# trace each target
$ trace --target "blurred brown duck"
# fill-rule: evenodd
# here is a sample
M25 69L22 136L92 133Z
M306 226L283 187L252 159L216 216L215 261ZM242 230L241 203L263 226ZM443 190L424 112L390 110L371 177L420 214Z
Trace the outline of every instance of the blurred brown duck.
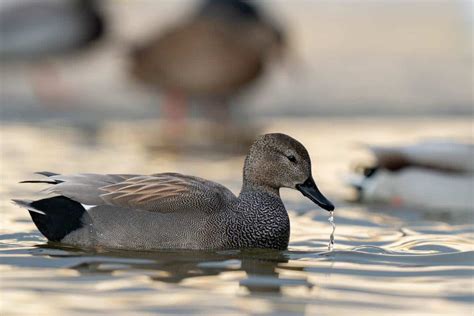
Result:
M154 88L160 89L164 94L163 112L168 125L165 130L171 137L180 136L184 131L184 120L187 110L187 101L191 99L207 106L208 116L223 126L229 126L230 118L229 100L263 74L266 61L273 52L277 52L283 47L283 33L259 12L257 7L247 1L231 0L207 0L190 19L167 30L151 38L148 42L134 50L132 56L132 72L136 78Z

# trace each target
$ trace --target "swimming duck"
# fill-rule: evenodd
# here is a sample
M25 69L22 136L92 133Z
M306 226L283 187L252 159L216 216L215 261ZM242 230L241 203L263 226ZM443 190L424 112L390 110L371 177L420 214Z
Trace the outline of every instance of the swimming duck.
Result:
M358 190L358 200L365 202L377 202L385 203L398 207L411 207L429 210L442 210L471 211L474 203L474 197L472 193L474 180L474 148L473 144L436 140L405 146L370 146L369 150L375 155L376 163L374 167L365 168L362 175L354 175L349 178L349 184Z
M47 172L39 172L47 179L23 181L27 183L46 183L51 186L46 191L58 195L35 201L13 200L17 204L27 209L40 232L49 240L77 246L135 249L210 249L267 248L286 249L289 241L290 227L288 214L278 192L282 187L296 189L325 210L334 211L334 205L320 192L313 179L309 154L301 143L287 135L275 133L258 137L252 146L244 162L243 175L243 185L239 196L235 196L232 192L220 184L200 178L176 173L161 173L150 175L112 174L83 174L63 175Z
M163 133L175 138L183 135L186 127L185 118L188 108L189 100L197 101L201 106L207 109L207 115L210 120L227 127L232 124L229 104L229 100L262 75L269 56L278 54L282 49L284 40L282 31L261 13L255 5L247 1L235 0L206 0L188 20L154 36L145 43L134 49L131 55L132 73L138 80L154 89L159 89L164 93L162 109L163 116L168 123L165 127ZM223 134L228 128L220 130Z

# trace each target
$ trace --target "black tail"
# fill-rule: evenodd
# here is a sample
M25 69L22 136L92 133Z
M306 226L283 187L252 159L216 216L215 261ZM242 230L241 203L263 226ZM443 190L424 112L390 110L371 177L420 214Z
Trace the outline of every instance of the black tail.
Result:
M87 212L81 204L66 197L62 196L58 196L30 202L18 200L13 201L20 206L28 209L32 219L40 232L49 240L59 242L68 234L84 226L82 219L83 215Z

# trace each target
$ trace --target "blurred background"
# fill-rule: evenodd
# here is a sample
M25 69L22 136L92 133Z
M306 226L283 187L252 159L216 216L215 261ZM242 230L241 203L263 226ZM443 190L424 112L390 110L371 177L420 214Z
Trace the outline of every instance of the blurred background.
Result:
M4 273L3 282L12 294L4 297L3 308L11 314L20 314L14 307L28 304L57 314L72 313L79 303L49 292L57 304L55 308L34 300L35 287L45 283L62 290L77 285L64 283L55 269L69 264L43 258L42 251L29 252L35 244L44 243L27 216L9 203L10 198L32 197L33 189L16 184L35 171L119 173L152 173L173 171L200 176L223 183L238 194L244 156L256 134L282 131L300 140L309 150L314 166L313 172L321 190L336 203L336 250L343 250L333 271L334 260L322 270L320 265L334 259L309 255L325 249L330 230L325 216L297 192L282 190L292 223L288 271L300 271L301 283L281 278L286 264L269 267L274 281L258 279L258 259L246 280L252 285L282 288L312 284L306 291L288 290L286 300L263 298L259 305L249 299L237 302L223 298L220 312L245 311L252 305L264 312L305 312L325 307L322 314L331 314L349 306L374 314L407 311L430 314L471 313L472 272L466 272L472 261L474 185L473 106L473 2L452 0L321 0L203 1L179 0L0 0L0 149L1 239L9 252L0 255L6 266L29 269ZM207 297L176 284L162 284L140 297L113 298L108 291L123 287L131 290L143 287L140 267L102 269L94 264L86 269L104 275L104 284L91 277L91 284L100 284L102 297L94 304L94 298L78 284L74 291L84 296L97 311L115 304L129 313L153 301L152 311L168 310L151 296L157 291L173 293L205 313L220 295L235 295L235 276L225 280L216 277L195 285L199 289L220 286L229 290ZM187 278L202 264L180 266L174 257L158 269ZM109 270L127 270L130 274L121 285L109 285ZM52 279L29 282L39 266L52 268ZM431 287L412 287L425 272L436 278L425 280ZM393 272L403 265L422 267L405 275ZM70 256L51 248L45 255ZM81 268L92 260L79 256ZM347 302L347 291L359 294ZM296 264L303 258L310 268ZM443 271L448 263L458 268ZM306 257L292 251L309 251ZM433 263L440 269L427 271ZM212 273L228 268L225 264Z
M289 115L311 116L344 115L466 115L472 112L472 31L473 21L471 1L308 1L298 0L292 1L257 1L262 10L276 21L285 32L286 50L281 60L271 66L235 103L239 105L236 111L263 117ZM116 0L112 1L98 1L96 5L105 22L104 35L92 45L79 53L48 57L68 94L66 110L76 111L75 115L89 116L93 118L146 118L159 112L157 99L129 76L129 51L150 37L186 20L198 5L199 1L136 1ZM31 64L2 60L2 118L12 120L34 115L36 119L49 115L47 100L41 100L31 85ZM29 1L2 0L1 5L3 11Z

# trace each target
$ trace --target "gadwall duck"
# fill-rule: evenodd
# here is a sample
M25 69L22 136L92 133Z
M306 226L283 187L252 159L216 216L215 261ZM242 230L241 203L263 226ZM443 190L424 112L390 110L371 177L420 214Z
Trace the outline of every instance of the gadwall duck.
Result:
M186 129L185 119L188 111L189 101L194 101L206 111L206 116L213 122L227 127L232 124L229 101L236 95L262 75L266 62L270 56L278 56L284 45L283 33L269 18L265 18L258 8L253 3L237 0L207 0L187 20L152 37L143 44L134 49L131 55L131 72L136 79L154 89L160 90L163 94L162 113L166 123L163 133L170 134L172 138L182 136Z
M48 172L39 172L47 179L23 181L30 183L45 183L52 185L45 191L58 195L36 201L13 200L19 205L27 209L39 230L48 240L77 246L134 249L218 249L263 248L286 249L289 241L290 228L289 217L279 194L281 187L296 189L322 208L332 212L335 207L318 189L312 177L310 156L304 146L289 136L282 134L267 134L257 138L245 160L243 171L243 185L239 196L235 196L232 192L220 184L200 178L176 173L164 173L145 175L116 174L112 175L88 174L61 175Z

